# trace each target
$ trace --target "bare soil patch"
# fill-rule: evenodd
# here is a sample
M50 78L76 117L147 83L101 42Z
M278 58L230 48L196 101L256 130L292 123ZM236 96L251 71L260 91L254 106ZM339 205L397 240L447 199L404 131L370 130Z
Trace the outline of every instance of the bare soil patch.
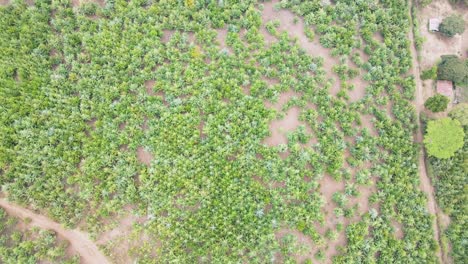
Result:
M394 230L395 237L399 240L403 239L404 235L404 232L402 224L397 221L392 221L392 226Z
M79 7L81 4L86 3L94 2L95 3L102 7L106 6L105 5L105 0L72 0L71 2L73 7Z
M229 51L227 52L232 53L232 51L227 44L227 40L228 30L225 28L221 29L217 29L217 38L216 38L221 50Z
M152 96L157 95L155 94L153 89L155 85L155 81L153 80L147 80L146 82L145 80L145 85L146 91L148 95Z
M264 143L271 146L277 146L281 144L287 144L287 133L296 129L302 124L308 126L303 122L299 121L299 116L301 111L299 107L294 106L284 113L285 114L284 118L280 119L274 120L270 123L270 129L271 135L266 139L265 139ZM286 91L288 92L281 93L276 103L266 101L265 105L269 108L275 109L276 111L281 112L284 105L293 97L300 97L300 95L292 91ZM274 80L270 80L270 82L274 82Z
M0 4L1 6L5 6L9 4L10 1L8 0L0 0Z
M164 31L163 29L161 40L163 43L167 43L170 39L172 35L175 31L176 30L169 30L165 29Z
M366 87L370 84L369 83L358 76L352 80L348 81L348 85L354 85L354 87L352 90L348 90L348 94L351 102L355 102L361 99L365 96L366 91Z
M430 32L428 29L428 22L430 18L437 18L442 19L453 14L459 14L465 19L465 27L468 28L468 14L467 9L460 8L450 5L449 1L443 0L434 0L428 6L419 10L418 20L420 33L425 39L421 52L420 51L421 65L422 69L426 69L432 66L439 60L441 55L445 55L452 54L467 57L466 53L468 48L468 29L461 35L457 35L452 38L446 37L440 33L436 32Z
M279 120L275 120L270 123L270 128L271 136L266 139L265 143L271 146L276 146L280 144L287 144L287 135L286 137L287 132L295 130L302 123L298 119L301 110L297 107L293 107L287 111L284 119Z
M299 99L300 95L298 93L294 93L296 92L289 90L291 91L284 92L279 95L277 102L275 102L265 101L265 106L272 109L276 109L277 111L281 111L283 106L292 98L294 97L298 97ZM272 82L273 82L271 79L269 80Z
M367 115L361 115L361 127L363 128L367 128L372 136L378 136L378 133L372 121L372 120L374 117L373 115L369 115L365 114Z
M120 131L124 130L127 124L127 122L123 122L119 124L119 129Z
M148 166L150 166L152 161L154 157L153 156L149 151L145 150L145 148L140 146L140 147L137 148L137 159L142 163Z
M358 205L358 214L363 214L368 213L371 207L369 203L369 198L372 194L377 192L377 189L374 182L372 186L359 186L358 189L359 195L356 197L351 197L349 198L349 202L351 206L356 205Z

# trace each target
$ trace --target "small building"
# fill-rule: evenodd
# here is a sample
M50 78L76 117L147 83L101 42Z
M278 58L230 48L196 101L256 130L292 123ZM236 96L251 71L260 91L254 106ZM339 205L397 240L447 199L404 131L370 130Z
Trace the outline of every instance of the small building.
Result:
M441 20L437 18L432 18L430 19L429 20L429 30L434 32L437 31L437 32L439 31L439 27L441 23Z
M452 81L440 80L438 80L437 83L437 93L448 97L451 100L453 100L454 96L453 84Z

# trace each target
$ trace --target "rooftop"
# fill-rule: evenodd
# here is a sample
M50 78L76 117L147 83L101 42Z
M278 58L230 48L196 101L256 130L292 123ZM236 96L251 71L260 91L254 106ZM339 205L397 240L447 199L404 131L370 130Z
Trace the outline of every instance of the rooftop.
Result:
M450 98L453 98L453 85L451 81L439 80L437 82L437 93L441 94Z
M439 31L439 27L441 23L441 20L437 18L432 18L430 19L429 20L429 30L432 31Z

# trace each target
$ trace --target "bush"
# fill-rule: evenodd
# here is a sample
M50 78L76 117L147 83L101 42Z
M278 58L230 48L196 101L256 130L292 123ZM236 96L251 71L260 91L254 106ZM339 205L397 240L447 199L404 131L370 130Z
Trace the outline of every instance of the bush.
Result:
M468 83L468 68L467 61L464 61L459 58L455 56L443 56L441 62L438 66L437 74L439 80L449 80L459 84L462 83Z
M453 4L463 4L467 6L468 6L468 0L448 0Z
M434 66L422 72L421 77L422 81L423 80L433 79L433 80L437 79L437 66Z
M427 99L424 105L426 108L433 112L441 112L445 110L446 110L447 107L450 99L445 96L440 94L437 94Z
M462 17L458 15L451 15L443 20L440 26L440 32L444 34L449 37L453 37L457 34L461 34L464 32L465 28L464 21Z
M449 116L454 119L459 121L460 122L462 126L468 126L468 103L464 103L458 105L450 111Z
M427 131L424 139L424 143L429 155L442 159L446 159L452 157L456 151L462 147L464 142L464 132L462 126L458 120L454 120L450 118L441 118L441 119L430 121L428 122Z
M416 4L422 7L424 7L430 4L431 2L432 4L432 0L416 0Z

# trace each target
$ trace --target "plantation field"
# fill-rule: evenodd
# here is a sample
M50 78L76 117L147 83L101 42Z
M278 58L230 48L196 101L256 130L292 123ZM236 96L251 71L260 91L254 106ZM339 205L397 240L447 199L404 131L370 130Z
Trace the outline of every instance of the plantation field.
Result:
M420 137L414 104L416 84L411 53L409 5L404 0L284 1L223 0L107 1L100 2L40 0L28 4L16 0L0 8L0 183L5 199L0 205L12 212L21 210L50 224L56 232L78 235L86 242L70 241L71 247L84 243L104 254L109 263L395 263L439 263L434 222L418 171ZM90 256L81 256L81 262L89 263Z

